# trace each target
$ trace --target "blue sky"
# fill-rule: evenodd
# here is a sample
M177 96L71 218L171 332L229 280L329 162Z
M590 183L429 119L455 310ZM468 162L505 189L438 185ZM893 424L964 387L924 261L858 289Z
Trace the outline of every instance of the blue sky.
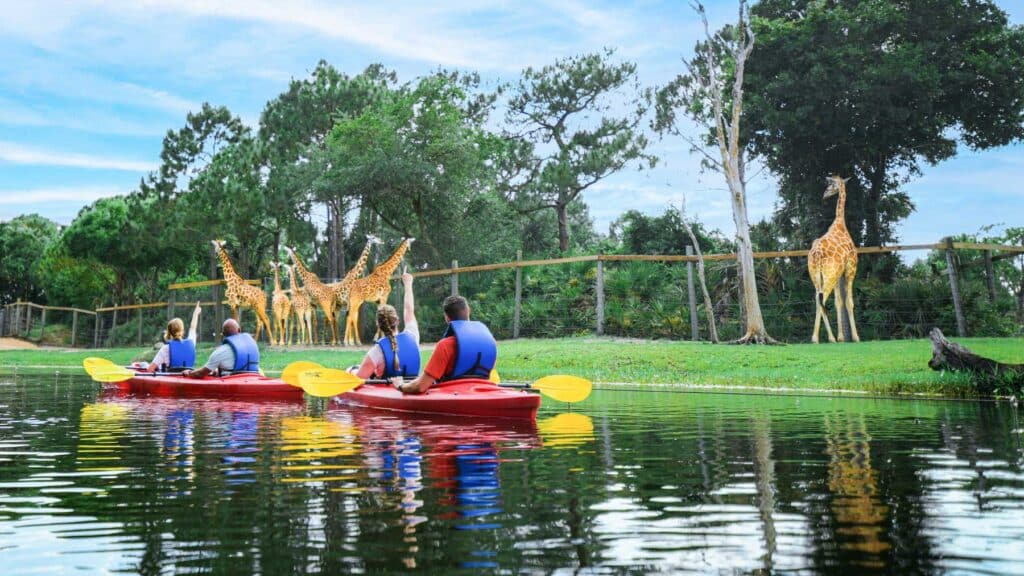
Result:
M381 62L407 80L442 66L478 70L491 82L515 79L522 68L608 46L617 48L619 57L637 62L644 85L663 83L681 71L680 57L689 53L702 28L685 1L641 1L619 3L552 0L547 1L350 3L309 0L295 4L270 0L172 0L80 1L11 2L0 21L0 220L36 211L62 223L70 222L81 207L100 197L129 192L157 162L163 133L182 126L185 114L205 101L226 106L254 126L264 103L286 89L289 78L305 78L320 58L353 75L372 62ZM1016 145L978 153L964 152L955 159L930 168L906 187L918 209L897 231L904 243L931 242L948 234L977 231L984 224L1024 225L1024 146ZM680 140L665 140L654 145L662 163L652 171L627 170L589 190L585 196L600 230L628 207L656 214L686 197L688 212L731 235L734 229L721 175L700 172L698 161ZM770 215L776 196L774 182L762 176L748 187L752 220ZM735 3L731 0L708 5L713 28L734 19ZM998 2L1016 24L1024 21L1024 0Z

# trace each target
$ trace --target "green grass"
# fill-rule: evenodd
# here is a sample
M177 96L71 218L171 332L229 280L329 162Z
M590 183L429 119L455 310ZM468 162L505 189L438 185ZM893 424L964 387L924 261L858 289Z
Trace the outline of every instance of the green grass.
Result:
M926 366L931 354L929 340L909 340L859 343L854 345L806 344L764 347L720 345L667 341L645 341L587 337L577 338L505 341L499 345L499 370L505 380L530 380L554 373L576 374L604 383L672 384L782 388L806 390L840 390L866 392L874 394L926 393L950 396L971 395L970 385L964 375L935 373ZM30 350L0 351L0 370L8 371L13 367L80 368L82 359L88 356L102 356L118 363L126 363L134 359L149 359L153 353L150 349L122 348L90 351ZM348 366L359 362L364 351L315 349L301 350L265 349L261 365L269 372L278 371L294 360L311 360L330 366ZM957 340L978 353L1005 362L1024 363L1024 339L975 338ZM202 346L199 357L205 357L211 348Z

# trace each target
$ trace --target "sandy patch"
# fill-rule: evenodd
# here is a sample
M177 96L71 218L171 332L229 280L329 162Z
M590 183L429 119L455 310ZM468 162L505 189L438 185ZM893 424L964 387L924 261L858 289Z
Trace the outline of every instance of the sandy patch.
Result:
M12 338L0 338L0 350L30 349L38 348L38 346L34 343L23 340Z

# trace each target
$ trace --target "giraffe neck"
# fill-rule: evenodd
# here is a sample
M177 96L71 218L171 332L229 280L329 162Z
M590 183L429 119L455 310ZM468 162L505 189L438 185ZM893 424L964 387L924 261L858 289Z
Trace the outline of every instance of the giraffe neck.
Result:
M394 272L405 253L408 248L408 243L404 241L390 258L376 268L373 272L374 275L388 277Z
M294 260L300 276L307 287L314 288L320 284L319 278L317 277L305 267L301 260L297 256L293 256Z
M350 282L354 279L362 275L365 270L372 247L372 244L368 242L354 266L350 270L346 275L342 282Z
M233 279L238 277L238 275L234 269L232 264L224 249L222 248L218 248L218 255L222 264L225 280L229 280L229 276Z
M289 277L290 281L290 285L292 292L292 296L293 300L303 297L302 289L298 286L296 282L294 268L292 267L288 267Z
M836 223L845 227L845 210L846 194L845 187L841 187L839 190L835 216L835 223Z
M279 271L277 265L274 265L273 268L274 272L275 292L282 292L282 289L279 276Z

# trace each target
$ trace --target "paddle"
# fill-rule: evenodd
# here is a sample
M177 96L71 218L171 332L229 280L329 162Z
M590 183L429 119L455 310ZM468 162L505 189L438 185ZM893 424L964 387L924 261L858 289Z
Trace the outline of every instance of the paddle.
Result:
M316 369L309 369L299 373L298 377L300 385L307 394L319 397L330 397L345 393L363 385L364 380L346 371L342 370L321 367Z
M293 386L301 387L300 378L300 373L310 370L318 370L326 368L318 363L307 361L297 361L289 364L284 370L281 375L281 380Z
M498 384L503 387L514 388L524 388L530 390L535 390L555 400L568 403L579 402L587 398L592 390L592 382L583 378L567 375L550 375L542 378L532 383L523 385L515 384Z
M135 372L117 365L110 361L102 358L90 357L83 360L83 367L94 381L108 383L120 382L128 380L135 376Z

